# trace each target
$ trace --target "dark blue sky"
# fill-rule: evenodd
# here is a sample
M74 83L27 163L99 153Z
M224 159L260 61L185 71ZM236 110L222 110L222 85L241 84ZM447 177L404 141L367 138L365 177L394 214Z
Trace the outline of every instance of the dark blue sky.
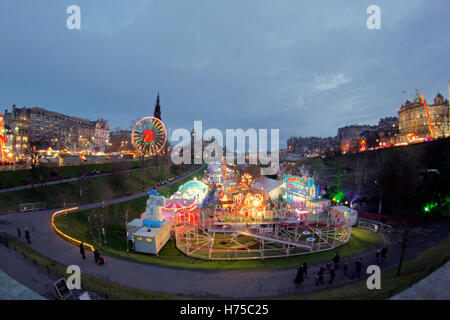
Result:
M0 101L2 110L14 104L21 106L37 106L90 119L103 118L110 120L111 128L129 128L133 120L152 114L157 92L161 94L162 118L169 128L192 128L194 120L203 120L205 128L279 128L282 146L291 135L335 136L338 127L358 123L376 124L380 117L396 115L397 108L419 88L430 101L439 91L447 98L447 84L450 79L450 24L449 19L450 1L446 0L278 0L152 0L72 0L2 0L0 4ZM71 4L80 5L82 12L82 29L74 32L66 28L66 8ZM380 5L382 12L382 30L368 30L366 26L366 8L372 4Z

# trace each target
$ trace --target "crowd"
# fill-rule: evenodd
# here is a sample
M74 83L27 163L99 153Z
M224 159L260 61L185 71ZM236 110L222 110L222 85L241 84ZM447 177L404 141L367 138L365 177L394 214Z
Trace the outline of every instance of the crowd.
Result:
M336 252L332 259L326 265L320 266L317 272L314 280L316 286L325 284L324 279L326 274L328 274L327 278L327 284L332 284L336 277L336 272L341 271L344 276L353 279L360 278L362 273L363 265L363 259L359 257L355 263L354 271L350 274L349 265L348 261L344 262L343 266L341 268L341 260L340 256L338 252ZM308 278L308 267L305 261L299 266L295 280L295 283L299 284L303 283L304 279ZM381 266L386 259L388 251L388 247L385 247L377 250L375 256L376 262Z

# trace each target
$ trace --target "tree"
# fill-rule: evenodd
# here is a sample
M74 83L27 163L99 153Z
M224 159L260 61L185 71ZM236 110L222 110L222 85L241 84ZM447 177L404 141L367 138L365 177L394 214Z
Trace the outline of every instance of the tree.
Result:
M350 200L350 207L353 208L355 202L362 198L364 188L367 184L367 180L368 162L366 157L360 156L356 156L356 164L354 169L351 175L351 182L349 187L345 188L345 194L346 198Z
M39 159L41 158L41 154L39 152L39 148L41 144L40 141L34 141L34 140L30 142L30 147L27 152L27 155L30 161L31 171L30 169L31 177L31 182L32 188L33 190L36 182L37 182L38 176L38 169Z
M88 173L86 167L87 166L81 165L79 167L79 184L80 188L79 191L80 199L82 198L84 189L85 189L86 183L88 177Z
M400 276L406 250L410 247L419 239L426 237L432 231L432 223L421 219L417 203L417 193L419 180L418 169L418 161L416 157L410 155L408 161L403 161L405 154L399 152L397 155L387 155L383 167L383 173L379 181L380 186L385 202L385 208L393 215L392 230L387 235L390 241L399 246L401 250L397 270L397 276Z

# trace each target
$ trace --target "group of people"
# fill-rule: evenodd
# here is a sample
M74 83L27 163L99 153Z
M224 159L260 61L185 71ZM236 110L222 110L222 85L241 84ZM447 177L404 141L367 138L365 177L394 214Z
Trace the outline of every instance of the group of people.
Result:
M315 278L315 285L324 285L324 280L325 274L328 273L329 277L328 284L332 284L336 276L336 271L341 269L340 260L341 260L340 256L337 251L330 262L325 265L320 267ZM305 262L299 266L295 280L295 283L300 284L302 283L307 275L307 266ZM355 263L355 267L354 271L350 276L351 279L360 278L363 266L363 258L359 258ZM377 262L381 264L386 260L388 251L387 247L385 247L376 251L376 258ZM342 267L343 274L349 277L349 265L346 261Z
M94 254L94 258L96 263L100 265L102 265L105 263L105 259L103 255L96 249L95 248ZM28 244L31 244L31 237L30 232L26 226L24 229L24 236ZM83 259L86 259L84 245L83 241L80 245L80 253ZM20 228L17 228L18 239L19 238L20 240L22 236L22 232Z
M27 227L24 228L24 232L25 240L26 238L28 244L31 244L31 239L30 232ZM17 228L18 238L20 239L22 237L22 233L20 228Z
M105 259L103 255L96 249L94 251L94 258L96 263L100 265L102 265L105 263ZM86 259L85 253L84 244L82 241L80 244L80 253L83 259Z

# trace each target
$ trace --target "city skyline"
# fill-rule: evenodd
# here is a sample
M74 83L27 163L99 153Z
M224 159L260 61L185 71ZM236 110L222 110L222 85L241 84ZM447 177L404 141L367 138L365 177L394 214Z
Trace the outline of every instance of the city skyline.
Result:
M118 2L78 2L82 12L82 30L68 30L65 26L67 2L50 1L45 9L34 3L8 3L8 15L0 18L8 29L1 37L8 50L2 52L0 85L5 89L2 101L3 109L12 105L43 108L88 119L107 118L113 131L117 127L128 130L132 122L143 116L152 115L157 92L161 94L162 117L168 128L190 128L194 120L202 120L206 128L279 128L281 147L290 136L335 136L339 127L355 124L376 124L381 117L394 116L405 101L412 98L417 87L430 100L439 92L446 97L449 69L445 54L450 46L449 41L439 36L449 22L437 18L440 11L450 7L445 1L438 1L431 5L425 1L379 2L382 12L382 30L367 30L365 22L368 2L340 5L333 2L325 9L310 2L300 4L288 1L282 3L262 2L248 4L199 2L194 6L176 1L169 4L159 1L131 1L125 5ZM242 117L243 105L247 115Z

